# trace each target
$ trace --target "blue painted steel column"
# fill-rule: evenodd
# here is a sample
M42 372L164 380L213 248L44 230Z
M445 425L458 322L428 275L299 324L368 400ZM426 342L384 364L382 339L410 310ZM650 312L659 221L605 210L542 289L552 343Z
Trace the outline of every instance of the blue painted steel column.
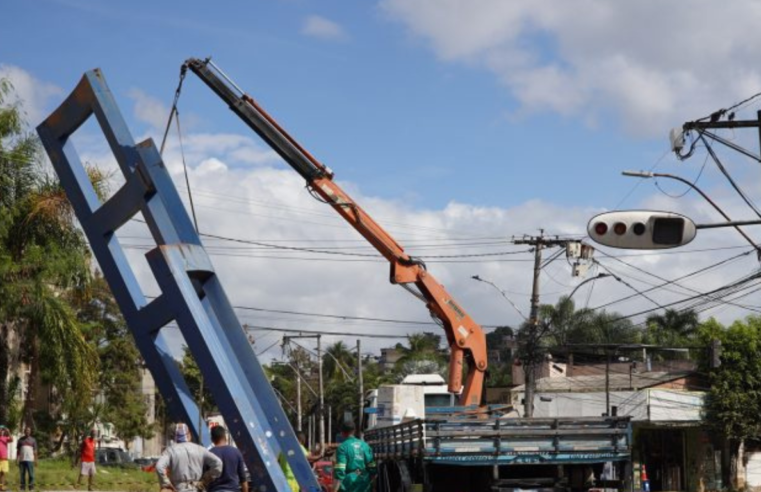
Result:
M302 489L312 492L321 490L296 439L294 432L249 343L159 154L151 139L136 145L100 71L96 69L86 73L72 94L37 129L44 145L141 353L159 388L173 418L187 422L201 442L208 443L208 428L197 429L198 409L168 350L160 329L172 322L176 322L216 401L233 437L246 458L256 492L286 492L290 489L277 462L278 453L284 453ZM96 118L127 181L107 202L101 203L69 137L93 114ZM115 232L138 213L142 213L157 246L146 255L151 268L162 294L149 303L137 281Z

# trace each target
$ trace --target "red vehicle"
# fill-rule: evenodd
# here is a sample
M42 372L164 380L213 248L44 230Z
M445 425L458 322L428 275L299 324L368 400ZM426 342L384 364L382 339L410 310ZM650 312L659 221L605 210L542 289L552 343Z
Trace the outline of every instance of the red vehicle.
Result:
M324 491L328 492L333 490L333 463L330 461L318 461L313 464L313 469L320 485Z

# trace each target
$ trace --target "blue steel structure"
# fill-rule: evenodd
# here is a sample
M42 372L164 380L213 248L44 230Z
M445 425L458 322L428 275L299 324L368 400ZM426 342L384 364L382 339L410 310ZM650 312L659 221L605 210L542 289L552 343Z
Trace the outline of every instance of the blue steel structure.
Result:
M278 453L284 453L303 491L317 492L320 488L299 446L293 430L248 341L175 187L152 140L135 143L100 70L86 72L75 90L37 129L42 141L143 357L151 372L173 418L187 423L201 442L208 443L208 428L198 428L198 409L174 361L168 352L162 328L176 322L218 405L236 443L244 454L256 492L285 492L291 490L277 461ZM98 197L70 137L94 114L126 179L126 183L103 204ZM139 285L115 232L141 212L157 246L145 255L162 292L150 302Z

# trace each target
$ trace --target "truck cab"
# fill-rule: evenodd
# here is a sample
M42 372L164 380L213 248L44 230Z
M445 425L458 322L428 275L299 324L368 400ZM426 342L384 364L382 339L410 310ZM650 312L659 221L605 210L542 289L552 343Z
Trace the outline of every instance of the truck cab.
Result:
M400 384L392 385L385 385L367 392L365 396L365 429L372 429L379 426L394 425L410 419L424 419L428 416L444 413L450 413L452 408L456 406L458 401L458 395L450 393L443 377L437 374L413 374L405 377Z
M457 403L457 395L453 394L448 391L447 384L443 377L438 374L413 374L405 377L402 381L402 385L423 386L424 402L425 409L434 408L446 408L455 406Z

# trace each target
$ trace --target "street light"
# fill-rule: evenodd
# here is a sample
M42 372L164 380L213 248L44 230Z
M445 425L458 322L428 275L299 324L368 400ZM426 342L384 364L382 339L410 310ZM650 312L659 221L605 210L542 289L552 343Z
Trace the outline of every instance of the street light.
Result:
M471 278L477 281L485 283L491 286L498 291L501 295L518 313L524 320L528 321L528 319L513 302L513 301L509 299L505 292L492 282L486 279L481 278L479 275L473 275Z
M613 275L606 273L599 273L597 276L588 278L583 281L576 286L572 291L570 295L566 298L571 299L572 297L580 287L587 283L598 279L607 277L611 277Z

